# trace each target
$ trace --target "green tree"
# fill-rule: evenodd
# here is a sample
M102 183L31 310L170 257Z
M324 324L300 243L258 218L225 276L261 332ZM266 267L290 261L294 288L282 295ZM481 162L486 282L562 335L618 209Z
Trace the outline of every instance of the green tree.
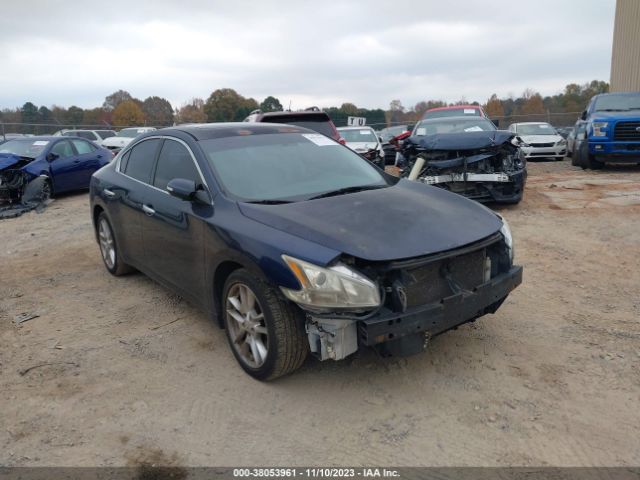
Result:
M345 115L350 116L354 116L358 115L359 111L357 106L356 105L352 103L346 102L341 105L340 109Z
M174 117L173 108L168 100L157 96L154 96L146 98L142 104L142 110L145 115L148 124L159 126L168 126L173 124Z
M204 111L209 122L218 122L241 121L253 110L258 109L258 103L252 98L246 98L239 94L235 90L228 88L223 88L213 91L207 100L204 106Z
M129 92L122 90L118 90L111 94L106 97L103 103L103 108L108 111L112 111L121 103L125 101L133 100L133 98Z
M282 111L283 107L278 99L272 96L268 96L262 102L259 107L262 112L267 112Z
M132 126L144 124L145 120L144 114L139 106L132 100L129 100L122 102L113 110L112 119L114 125L121 126Z
M83 122L84 110L76 106L72 106L68 108L66 116L66 124L76 126L81 126Z

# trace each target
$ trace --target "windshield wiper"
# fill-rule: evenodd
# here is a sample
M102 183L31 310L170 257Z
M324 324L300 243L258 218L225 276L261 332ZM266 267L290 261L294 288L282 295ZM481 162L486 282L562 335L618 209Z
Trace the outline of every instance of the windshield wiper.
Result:
M388 185L364 185L362 186L357 186L347 187L328 192L308 198L307 200L311 200L330 197L333 196L337 196L345 194L354 193L367 190L372 190L384 188L388 187Z
M271 205L283 204L294 203L294 202L289 200L275 199L264 199L266 200L261 200L247 201L246 203L256 204Z

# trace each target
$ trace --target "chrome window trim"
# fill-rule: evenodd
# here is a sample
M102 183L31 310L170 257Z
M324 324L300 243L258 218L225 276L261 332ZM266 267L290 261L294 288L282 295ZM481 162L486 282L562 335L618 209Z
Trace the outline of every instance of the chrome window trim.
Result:
M186 142L178 138L164 135L157 135L146 137L132 144L127 145L122 151L118 153L117 163L115 168L116 172L132 180L166 194L167 195L171 194L166 190L160 189L153 185L139 180L128 175L121 171L121 160L124 155L132 150L137 145L147 140L155 139L176 141L184 146L188 152L197 170L201 180L211 199L211 191L198 164L192 151Z

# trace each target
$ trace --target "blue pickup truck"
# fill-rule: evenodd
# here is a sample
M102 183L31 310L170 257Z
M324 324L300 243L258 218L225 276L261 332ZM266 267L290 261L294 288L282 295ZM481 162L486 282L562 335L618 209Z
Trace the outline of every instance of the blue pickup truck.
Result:
M640 163L640 92L614 93L594 95L576 125L576 141L572 163L586 169L597 169L602 168L605 162L626 163Z

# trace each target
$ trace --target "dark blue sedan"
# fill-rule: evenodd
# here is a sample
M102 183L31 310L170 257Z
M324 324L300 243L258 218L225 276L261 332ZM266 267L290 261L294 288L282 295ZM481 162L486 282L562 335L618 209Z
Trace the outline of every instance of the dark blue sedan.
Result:
M290 125L241 123L185 126L154 131L137 138L110 163L93 175L90 191L91 214L104 264L114 276L137 269L206 310L225 329L232 352L246 373L265 381L288 373L300 367L309 352L321 360L339 360L369 345L384 355L406 355L423 351L431 337L495 311L521 280L522 268L513 264L513 245L509 228L502 218L475 202L441 189L388 175L355 153L331 139L307 129Z
M92 174L113 159L113 155L110 151L82 138L50 136L34 136L30 137L12 139L0 145L0 200L19 201L30 183L39 178L43 191L43 197L64 192L88 188Z

